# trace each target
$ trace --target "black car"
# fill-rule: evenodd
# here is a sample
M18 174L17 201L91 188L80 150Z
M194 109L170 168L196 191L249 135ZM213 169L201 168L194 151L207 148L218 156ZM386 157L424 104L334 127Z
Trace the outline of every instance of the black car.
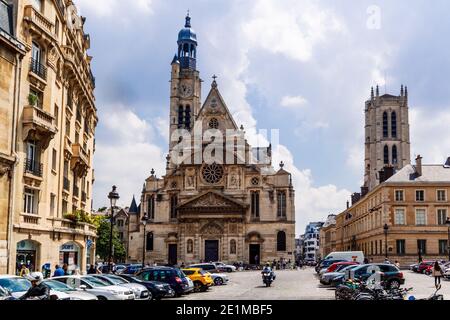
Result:
M119 273L121 274L125 274L132 275L138 273L142 268L142 264L130 264L124 269Z
M174 290L173 290L169 284L163 282L153 281L144 281L139 279L134 276L126 274L120 274L117 276L119 276L128 281L131 283L135 283L140 284L144 286L152 293L153 299L158 300L162 298L166 298L173 297L175 294Z
M162 266L160 267L147 267L143 269L136 274L136 278L142 281L156 281L163 282L169 284L171 288L175 291L175 296L180 296L184 293L189 289L187 282L182 279L186 277L181 270L177 268L167 267Z

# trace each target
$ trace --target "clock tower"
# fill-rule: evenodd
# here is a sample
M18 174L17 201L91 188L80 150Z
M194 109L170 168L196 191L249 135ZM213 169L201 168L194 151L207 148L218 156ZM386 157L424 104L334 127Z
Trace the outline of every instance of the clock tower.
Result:
M188 13L186 19L184 28L178 33L178 50L173 59L171 64L172 68L170 86L171 84L170 93L170 138L175 130L182 129L189 131L193 129L196 118L200 109L201 93L201 81L196 66L197 58L197 39L195 31L191 27L191 19ZM169 154L178 142L169 140Z

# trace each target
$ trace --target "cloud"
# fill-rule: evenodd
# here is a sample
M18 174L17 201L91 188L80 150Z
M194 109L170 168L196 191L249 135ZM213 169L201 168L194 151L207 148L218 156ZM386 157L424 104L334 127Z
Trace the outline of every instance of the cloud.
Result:
M306 105L307 104L307 100L304 97L300 96L284 96L280 102L281 106L291 108L300 108Z
M135 195L139 203L141 188L145 180L150 175L150 171L153 167L159 176L163 174L165 170L164 154L161 148L155 144L155 129L146 121L141 119L126 106L119 105L117 106L108 106L108 116L102 117L101 126L102 134L105 136L97 142L96 151L94 158L94 164L96 180L95 182L94 197L95 201L94 208L97 209L107 203L107 195L110 190L112 185L117 185L120 196L118 203L121 206L129 206L133 195Z
M134 13L138 13L146 15L154 13L152 8L153 0L135 0L131 1L111 0L74 0L77 7L82 14L89 14L89 16L105 17L109 17L113 16L122 15L126 12L133 11Z

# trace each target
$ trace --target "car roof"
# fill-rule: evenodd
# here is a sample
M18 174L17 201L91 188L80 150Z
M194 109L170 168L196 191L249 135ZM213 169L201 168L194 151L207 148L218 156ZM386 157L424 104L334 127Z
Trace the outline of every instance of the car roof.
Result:
M173 270L177 269L173 267L161 266L149 266L151 267L147 267L143 268L143 271L148 270L162 270L160 269L167 270Z
M191 268L187 267L189 268L183 268L182 270L196 271L200 271L203 269L199 268Z

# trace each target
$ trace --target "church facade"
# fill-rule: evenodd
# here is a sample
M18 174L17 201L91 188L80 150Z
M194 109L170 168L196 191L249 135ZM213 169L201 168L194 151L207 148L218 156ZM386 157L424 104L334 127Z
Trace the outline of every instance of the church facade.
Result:
M201 81L197 65L197 37L190 24L190 17L186 16L186 25L178 34L178 51L171 64L170 99L170 140L165 174L161 177L153 170L143 186L139 216L141 221L137 220L129 237L128 262L141 262L145 255L145 263L186 264L207 261L242 262L252 264L259 264L281 258L294 260L295 236L295 196L291 174L283 169L283 162L276 171L272 166L272 148L251 148L245 139L243 127L238 127L219 91L215 76L208 95L202 105L201 98Z

